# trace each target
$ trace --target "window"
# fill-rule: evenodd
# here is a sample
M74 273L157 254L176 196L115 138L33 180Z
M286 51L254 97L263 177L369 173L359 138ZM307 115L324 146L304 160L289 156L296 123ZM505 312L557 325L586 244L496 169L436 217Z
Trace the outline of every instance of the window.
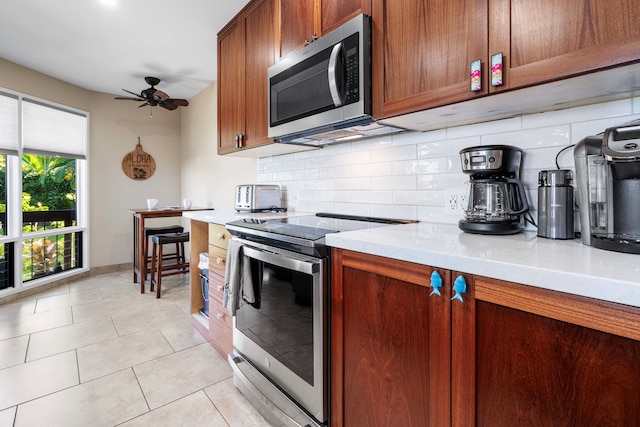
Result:
M86 156L88 128L88 113L25 96L0 90L0 294L19 291L22 287L46 283L53 276L63 274L70 275L84 270L88 237L88 227L86 219Z

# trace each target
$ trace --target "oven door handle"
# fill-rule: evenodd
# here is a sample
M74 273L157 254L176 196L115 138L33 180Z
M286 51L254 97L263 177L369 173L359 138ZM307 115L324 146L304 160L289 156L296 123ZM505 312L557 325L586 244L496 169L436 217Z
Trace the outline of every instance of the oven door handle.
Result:
M250 258L269 263L277 266L307 274L317 274L320 270L320 263L308 261L292 258L277 254L260 250L244 245L243 250L244 255Z

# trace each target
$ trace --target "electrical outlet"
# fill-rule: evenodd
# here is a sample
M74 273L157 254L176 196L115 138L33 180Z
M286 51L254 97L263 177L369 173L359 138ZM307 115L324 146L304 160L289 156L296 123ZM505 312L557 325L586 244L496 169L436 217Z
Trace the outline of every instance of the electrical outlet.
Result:
M458 197L456 192L448 188L445 192L445 213L450 214L456 215L458 212Z
M457 208L460 213L464 214L465 209L467 208L468 200L468 193L466 188L462 188L458 190L458 204Z
M467 192L465 188L451 188L445 190L445 213L449 215L454 215L458 216L463 215L465 210L467 206L468 198Z

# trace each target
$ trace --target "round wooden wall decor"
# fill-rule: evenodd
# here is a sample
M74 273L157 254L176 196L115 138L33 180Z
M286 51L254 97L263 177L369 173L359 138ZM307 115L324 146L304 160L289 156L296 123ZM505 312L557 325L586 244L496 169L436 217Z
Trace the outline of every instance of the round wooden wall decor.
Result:
M135 148L135 150L126 154L122 161L122 168L125 174L130 178L134 180L144 180L149 178L154 174L156 167L155 161L152 156L144 151L140 143L140 137L138 137L138 142Z

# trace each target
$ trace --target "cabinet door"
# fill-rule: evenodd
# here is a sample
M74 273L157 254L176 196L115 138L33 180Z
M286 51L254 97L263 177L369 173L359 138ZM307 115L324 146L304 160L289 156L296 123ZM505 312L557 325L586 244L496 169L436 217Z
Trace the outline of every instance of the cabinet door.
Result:
M431 290L428 286L433 268L348 251L334 250L332 259L331 328L331 426L412 426L425 425L440 426L449 425L450 391L450 309L448 284L449 272L441 271L445 285L441 290L442 296L430 296Z
M314 37L320 37L362 13L371 15L371 0L280 0L280 56L283 56L304 46L307 41L312 41Z
M470 91L470 62L476 60L482 60L481 83L486 82L487 38L487 0L462 0L453 2L445 0L372 0L373 36L373 110L375 118L384 118L474 98L489 93L484 83L480 92Z
M319 0L321 10L320 13L320 35L324 35L360 14L371 15L371 0Z
M504 56L504 86L495 88L497 90L527 86L583 73L627 62L638 61L640 40L640 9L636 0L490 0L490 55L501 51Z
M245 110L244 137L244 148L251 148L272 142L268 137L268 95L267 70L275 61L277 53L275 19L274 0L253 1L253 7L247 11L243 18L245 30L245 68L241 71L246 74L245 79L245 101L243 106Z
M218 36L218 154L224 154L236 150L235 136L244 132L244 101L245 97L244 86L244 30L241 20L233 19Z
M314 20L315 19L314 6L315 0L280 0L280 56L283 56L304 46L306 40L310 40L314 34L319 36L316 32Z
M465 275L467 288L463 303L452 302L452 426L565 426L634 425L640 417L640 309L506 282Z

